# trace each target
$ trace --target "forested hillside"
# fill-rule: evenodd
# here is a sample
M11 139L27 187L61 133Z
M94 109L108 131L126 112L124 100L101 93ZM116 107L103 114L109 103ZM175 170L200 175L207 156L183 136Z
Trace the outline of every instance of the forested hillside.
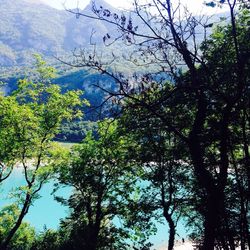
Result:
M100 44L102 40L103 34L108 33L108 25L100 22L94 22L91 20L78 21L75 16L63 10L58 10L50 7L39 1L21 0L0 0L0 7L1 14L0 21L0 66L10 66L30 63L32 59L32 53L40 53L47 56L53 56L60 55L73 50L76 48L89 46L90 42L90 37L93 30L95 31L94 40ZM91 3L86 7L85 11L91 11ZM111 8L107 3L103 3L109 8Z

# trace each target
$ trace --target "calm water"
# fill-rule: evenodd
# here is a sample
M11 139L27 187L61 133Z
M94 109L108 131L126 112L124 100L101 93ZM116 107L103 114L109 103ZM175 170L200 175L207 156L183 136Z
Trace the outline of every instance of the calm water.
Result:
M44 185L40 192L41 198L36 200L30 208L29 212L25 218L25 221L30 222L38 231L43 229L46 224L46 228L51 228L56 229L59 224L60 219L65 217L67 214L67 207L61 205L60 203L56 202L51 194L53 190L53 181ZM20 169L14 171L9 178L5 180L1 187L0 207L2 207L11 203L11 201L8 197L8 193L14 188L25 184L22 173ZM64 197L68 197L70 193L70 188L64 188L57 193L64 196Z
M25 221L30 222L31 225L35 227L37 231L42 231L45 225L48 228L56 229L59 225L60 219L65 217L67 215L68 211L67 207L63 206L59 203L55 201L52 194L53 188L53 181L44 185L39 194L40 194L41 198L36 200L33 206L31 206L29 212L25 218ZM25 183L20 169L14 171L10 177L5 181L1 188L0 208L4 206L11 203L11 201L8 197L8 193L15 187L22 185ZM158 231L156 235L155 235L150 238L151 242L158 246L166 245L168 237L168 228L166 224L157 224ZM185 238L187 234L183 224L179 223L177 230L178 235L177 236L178 239ZM70 194L70 188L63 188L56 193L67 198Z

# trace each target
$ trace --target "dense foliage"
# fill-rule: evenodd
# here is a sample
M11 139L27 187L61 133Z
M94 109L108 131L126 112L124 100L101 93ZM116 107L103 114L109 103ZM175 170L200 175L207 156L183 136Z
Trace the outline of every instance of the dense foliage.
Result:
M52 177L55 164L63 159L64 151L52 141L59 130L63 120L71 120L81 116L80 106L88 102L80 100L81 91L69 91L62 95L59 85L50 84L50 79L54 74L54 68L47 66L40 56L36 56L37 62L37 74L33 76L33 79L23 79L19 81L18 89L10 96L0 97L0 114L1 118L0 122L1 168L1 183L7 179L11 174L17 171L24 176L24 184L14 189L12 196L15 202L15 206L9 207L9 211L13 211L13 218L9 219L9 224L2 233L0 246L2 250L9 247L10 242L22 226L23 219L28 212L35 199L39 198L38 194L44 184ZM3 208L3 215L6 214L7 208ZM25 237L23 237L22 243L25 244Z

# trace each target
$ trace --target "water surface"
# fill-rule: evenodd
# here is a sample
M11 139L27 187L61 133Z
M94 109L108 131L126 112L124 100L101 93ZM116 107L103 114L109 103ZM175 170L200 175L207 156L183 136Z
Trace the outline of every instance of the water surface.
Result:
M41 197L34 202L24 220L30 223L38 232L43 230L46 225L46 228L57 229L59 225L61 219L66 217L68 213L68 208L62 205L55 200L52 194L54 181L50 181L50 182L44 185L39 193ZM0 208L13 202L8 196L8 193L14 188L25 184L24 177L22 173L21 169L15 169L9 178L5 180L1 187ZM166 223L163 224L157 223L157 234L150 237L150 241L156 246L166 246L168 238L168 227ZM183 222L178 223L176 239L186 238L187 234ZM70 196L70 188L61 188L57 193L57 195L60 195L66 198Z

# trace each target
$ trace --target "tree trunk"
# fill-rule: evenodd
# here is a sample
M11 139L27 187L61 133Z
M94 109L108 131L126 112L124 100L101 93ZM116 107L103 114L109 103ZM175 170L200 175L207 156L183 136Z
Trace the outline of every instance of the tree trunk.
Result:
M249 138L247 132L248 131L247 124L247 112L245 107L244 106L243 113L242 125L243 143L243 148L245 156L245 164L247 179L247 200L250 200L250 165L249 146ZM244 223L244 227L245 235L249 250L250 248L250 233L249 229L247 216L248 206L248 201L246 207L243 203L244 215L244 220L243 218Z
M0 246L0 250L6 250L8 247L12 239L16 232L19 228L25 215L27 214L30 204L30 195L28 194L27 193L26 198L23 207L19 216L18 219L13 227L10 231L5 240L1 242Z
M206 194L205 200L206 210L204 217L204 228L205 230L204 235L204 239L202 249L205 250L214 250L216 234L216 229L218 228L219 218L219 207L220 205L218 199L218 194L216 186L213 178L208 170L207 170L203 161L203 155L202 151L203 151L198 138L197 133L190 134L189 148L194 168L196 177L201 188L205 190Z
M102 205L101 207L102 200L103 190L99 190L97 202L96 207L95 217L91 227L90 228L89 236L87 244L88 248L88 250L96 250L98 246L99 236L100 231L101 227L102 215Z
M219 224L220 217L219 214L219 204L216 192L215 190L212 194L208 195L207 204L207 210L204 217L204 226L205 230L204 235L204 240L202 248L202 250L214 250L216 236L216 232L218 228Z
M164 216L168 223L169 229L169 233L168 246L168 250L172 250L174 249L175 233L176 233L175 226L174 222L170 214L166 211L165 212L165 207L164 210Z
M168 250L172 250L174 248L175 234L175 228L174 223L172 223L174 221L170 220L173 221L170 223L169 221L169 228L170 226L169 235L168 246Z

